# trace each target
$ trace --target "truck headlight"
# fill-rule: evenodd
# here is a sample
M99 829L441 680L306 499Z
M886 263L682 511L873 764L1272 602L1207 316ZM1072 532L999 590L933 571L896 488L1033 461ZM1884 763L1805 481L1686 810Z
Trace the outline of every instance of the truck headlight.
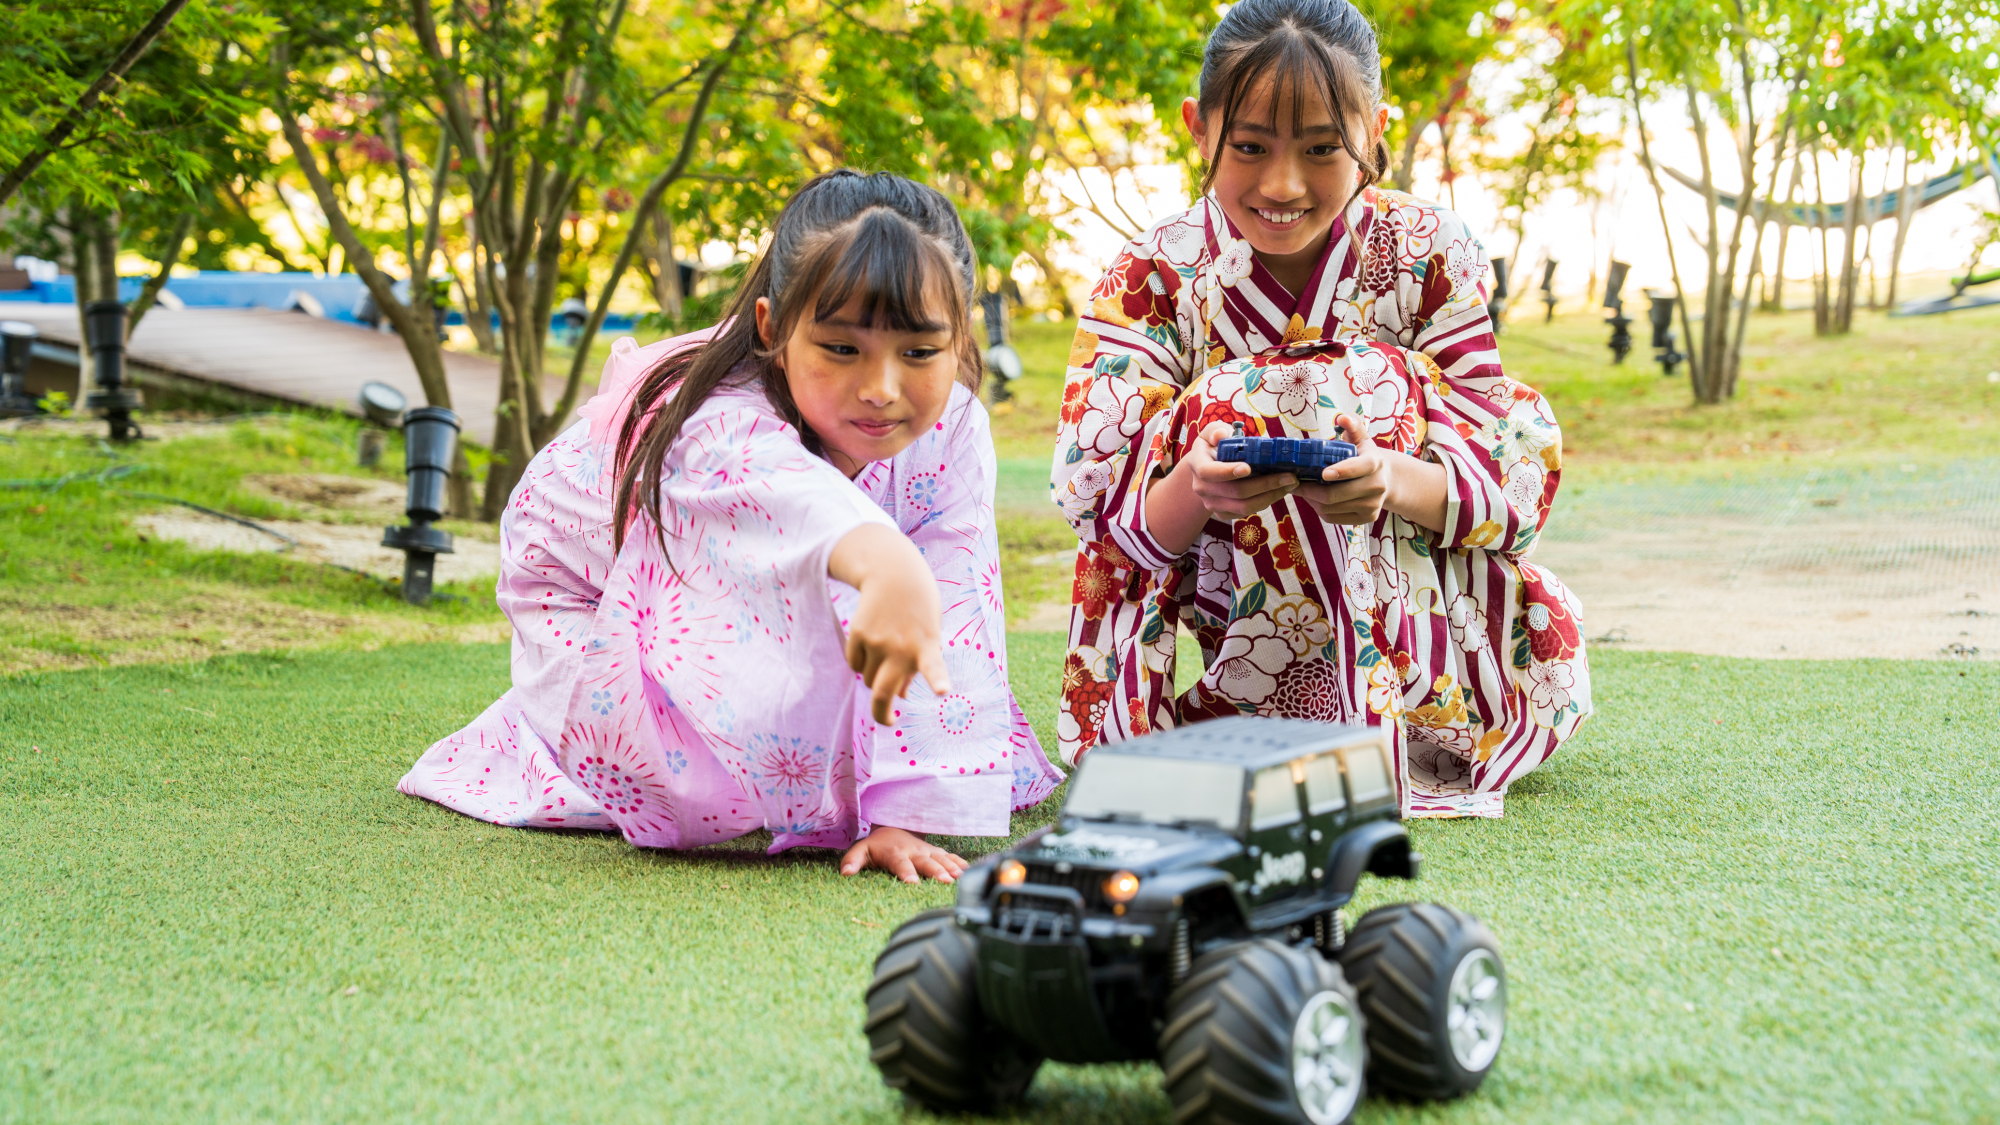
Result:
M1135 873L1120 870L1106 878L1102 887L1105 898L1115 904L1126 904L1136 897L1140 884L1139 877Z
M1007 887L1013 887L1021 884L1026 880L1027 870L1024 864L1017 860L1009 859L1003 861L997 868L995 879L1000 886Z

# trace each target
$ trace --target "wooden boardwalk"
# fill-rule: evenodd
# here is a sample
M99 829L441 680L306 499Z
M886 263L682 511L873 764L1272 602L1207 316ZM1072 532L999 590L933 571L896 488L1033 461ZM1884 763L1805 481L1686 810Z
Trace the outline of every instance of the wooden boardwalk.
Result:
M255 399L333 409L358 416L357 393L364 383L376 380L398 388L414 407L426 402L415 369L399 336L296 313L253 308L196 308L175 310L156 307L145 315L128 346L128 361L142 385L150 375L167 381L208 385ZM491 357L445 352L444 357L452 408L460 416L467 439L491 447L498 399L499 362ZM78 347L79 325L74 305L21 302L0 302L0 318L31 322L41 331L43 342L71 352ZM560 384L545 384L545 405L559 396Z

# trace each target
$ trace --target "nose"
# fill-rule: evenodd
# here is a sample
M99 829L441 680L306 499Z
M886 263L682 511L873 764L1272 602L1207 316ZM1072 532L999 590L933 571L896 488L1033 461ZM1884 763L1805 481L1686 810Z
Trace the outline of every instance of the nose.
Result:
M1303 199L1307 193L1307 188L1304 163L1299 155L1289 150L1287 145L1287 150L1280 153L1278 159L1268 162L1258 189L1266 198L1274 202L1294 202Z
M894 404L900 397L900 369L897 355L885 355L866 366L861 376L856 392L857 396L863 403L878 409Z

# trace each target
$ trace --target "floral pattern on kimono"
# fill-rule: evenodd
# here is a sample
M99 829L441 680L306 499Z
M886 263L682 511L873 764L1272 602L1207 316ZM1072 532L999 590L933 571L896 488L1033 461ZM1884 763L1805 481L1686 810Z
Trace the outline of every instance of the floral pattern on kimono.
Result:
M1214 716L1251 713L1392 727L1406 814L1500 816L1507 784L1544 761L1592 710L1576 597L1527 557L1549 513L1561 472L1561 435L1545 398L1504 374L1484 302L1485 251L1453 213L1401 193L1369 188L1333 226L1327 250L1300 295L1289 294L1268 272L1212 197L1157 225L1125 248L1094 289L1071 350L1052 474L1052 496L1081 538L1059 715L1060 754L1072 763L1092 746ZM1169 554L1148 531L1143 495L1210 422L1240 422L1247 433L1280 437L1342 437L1333 421L1342 411L1362 416L1374 442L1442 466L1448 478L1446 529L1438 534L1385 511L1370 527L1330 525L1293 497L1246 521L1210 521L1188 552ZM1175 696L1175 635L1183 625L1199 640L1206 670L1186 693Z
M674 348L706 338L706 332L641 349L617 342L599 394L576 424L533 459L503 518L499 602L514 626L514 688L465 729L434 744L401 782L400 789L497 824L618 829L634 845L687 848L769 828L774 851L803 844L843 848L879 822L922 832L1004 836L1010 812L1039 803L1061 780L1014 701L1008 681L992 497L996 472L985 410L971 393L956 387L943 419L896 458L870 465L853 481L811 452L755 386L721 389L697 410L660 469L664 539L640 518L613 552L611 455L630 391L642 373ZM919 677L887 726L872 722L867 688L844 662L844 627L858 594L825 574L828 556L843 535L866 522L894 526L916 543L939 582L951 693L939 696Z

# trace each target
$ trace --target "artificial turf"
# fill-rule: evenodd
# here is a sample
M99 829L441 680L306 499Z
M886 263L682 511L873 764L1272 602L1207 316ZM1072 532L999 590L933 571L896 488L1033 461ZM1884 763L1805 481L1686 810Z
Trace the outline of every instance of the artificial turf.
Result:
M440 645L266 656L21 676L0 685L0 1121L896 1121L910 1118L875 1078L858 1028L869 963L892 926L950 891L836 876L825 852L764 858L752 842L690 854L640 852L604 835L498 829L396 794L392 784L423 746L473 716L507 681L505 647ZM2000 668L1990 664L1773 662L1594 652L1599 715L1553 763L1515 787L1504 821L1413 824L1427 867L1421 885L1371 884L1368 902L1418 894L1482 914L1501 936L1510 975L1510 1036L1495 1073L1474 1097L1438 1108L1368 1102L1361 1121L1993 1121L2000 1118L2000 870ZM1076 1124L1169 1120L1154 1067L1045 1067L1018 1119ZM1060 638L1014 636L1015 680L1046 738Z

